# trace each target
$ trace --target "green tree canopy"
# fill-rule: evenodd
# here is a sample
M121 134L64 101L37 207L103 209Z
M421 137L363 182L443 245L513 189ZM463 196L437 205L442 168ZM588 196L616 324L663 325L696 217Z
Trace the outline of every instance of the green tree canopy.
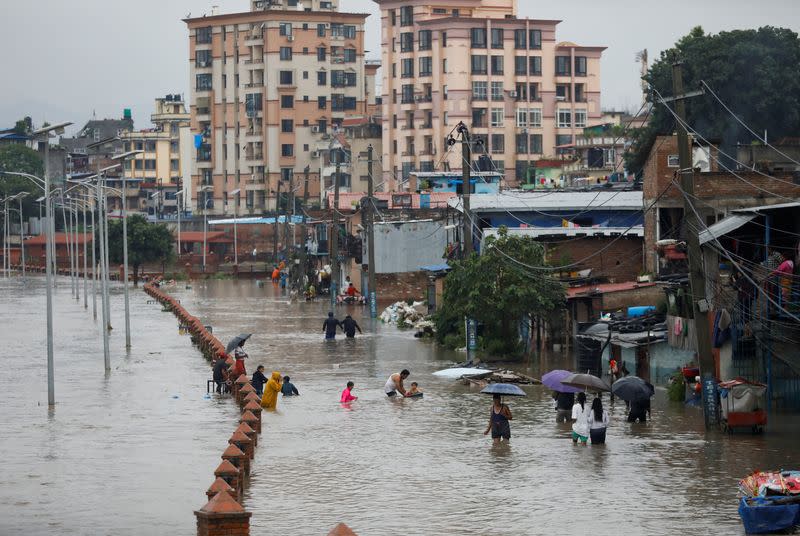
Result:
M0 171L28 173L39 177L43 175L44 168L43 161L38 152L21 144L9 144L0 146ZM0 174L0 197L4 197L24 191L30 194L23 200L23 210L28 216L33 214L35 201L43 192L34 183L27 179L8 175Z
M800 40L798 34L788 29L767 26L754 30L737 30L708 35L698 26L677 42L673 48L663 51L659 59L654 62L645 78L648 83L665 97L672 95L672 64L677 60L683 61L683 76L685 91L700 89L702 79L747 124L755 131L761 133L767 128L770 139L800 134L800 79L796 75L796 67L800 62ZM687 99L687 123L709 140L720 142L726 153L735 155L735 143L751 143L755 138L742 126L710 95ZM635 134L633 148L626 156L626 165L630 171L640 172L657 135L673 133L676 126L675 118L651 95L654 107L647 125Z
M138 284L140 266L146 263L164 262L170 259L173 254L174 236L164 224L150 224L143 216L136 214L128 217L127 226L129 264L133 269L134 284ZM110 262L117 263L123 263L123 224L121 220L109 221L109 254Z
M487 237L481 256L473 255L465 260L453 262L452 269L446 278L442 306L436 316L437 338L442 343L449 336L463 337L464 317L471 317L484 325L483 345L494 352L509 354L518 350L518 322L526 315L533 317L544 317L564 307L564 290L561 284L549 277L546 271L537 273L518 264L541 267L545 266L545 250L543 245L530 238L507 235L505 228L501 228L498 238Z

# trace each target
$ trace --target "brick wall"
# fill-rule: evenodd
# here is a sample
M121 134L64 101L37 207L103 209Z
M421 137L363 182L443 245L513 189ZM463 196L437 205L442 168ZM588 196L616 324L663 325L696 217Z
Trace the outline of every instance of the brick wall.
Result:
M388 301L392 302L409 299L413 299L417 301L425 300L427 296L428 280L427 273L423 272L407 272L405 273L376 274L376 282L379 299L381 302Z
M566 240L562 243L556 244L546 244L547 256L551 264L560 265L563 258L571 263L580 261L607 247L604 251L582 262L572 270L592 269L591 277L601 277L613 282L634 281L642 270L642 250L643 240L639 237L624 237L617 240L613 237L590 237L592 238Z

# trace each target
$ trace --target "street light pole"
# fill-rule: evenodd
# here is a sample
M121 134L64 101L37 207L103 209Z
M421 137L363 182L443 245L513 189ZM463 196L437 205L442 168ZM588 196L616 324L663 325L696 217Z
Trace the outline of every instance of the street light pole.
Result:
M84 304L84 308L88 309L88 266L87 252L88 248L87 243L88 241L86 237L87 231L86 205L84 204L82 208L83 224L83 284Z
M19 199L19 205L20 227L20 241L21 255L22 275L24 281L26 277L26 270L24 238L23 221L23 216L22 195Z
M100 273L101 279L100 283L101 285L102 299L101 303L102 309L104 361L106 371L110 371L110 358L108 328L108 311L106 307L107 286L106 283L106 269L104 261L106 248L105 237L106 230L103 224L104 217L103 214L104 207L103 203L104 191L102 187L102 177L98 175L96 187L96 193L98 210L99 230L99 237L100 256L99 263L101 268Z
M235 201L234 210L234 263L238 268L238 237L237 228L238 212L240 189L234 189L231 193L234 197Z

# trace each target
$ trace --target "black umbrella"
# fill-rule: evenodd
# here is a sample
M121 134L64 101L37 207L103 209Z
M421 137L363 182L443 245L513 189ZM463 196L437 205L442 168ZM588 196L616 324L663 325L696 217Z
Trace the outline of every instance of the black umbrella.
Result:
M654 396L654 386L641 378L636 376L626 376L614 382L611 390L614 395L625 401L646 400Z
M226 353L231 353L235 348L239 346L241 342L248 340L252 334L241 334L231 339L226 348Z
M594 391L611 391L611 387L602 379L596 376L587 373L585 374L573 374L561 380L562 384Z

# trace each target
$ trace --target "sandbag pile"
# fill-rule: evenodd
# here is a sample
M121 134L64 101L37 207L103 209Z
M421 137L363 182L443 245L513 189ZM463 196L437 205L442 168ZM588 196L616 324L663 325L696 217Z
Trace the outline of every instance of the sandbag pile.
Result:
M394 323L401 328L413 328L419 330L433 329L434 324L427 316L422 302L415 302L413 306L401 301L393 304L386 308L380 316L383 323Z

